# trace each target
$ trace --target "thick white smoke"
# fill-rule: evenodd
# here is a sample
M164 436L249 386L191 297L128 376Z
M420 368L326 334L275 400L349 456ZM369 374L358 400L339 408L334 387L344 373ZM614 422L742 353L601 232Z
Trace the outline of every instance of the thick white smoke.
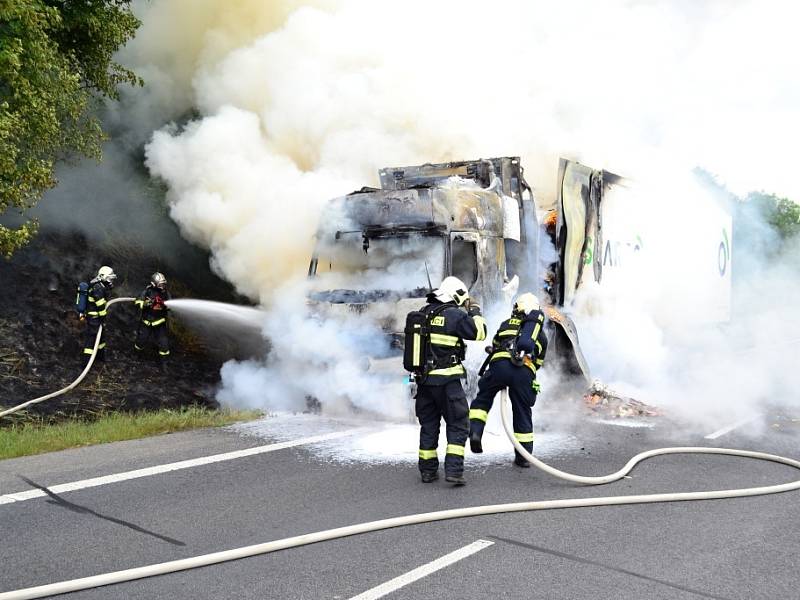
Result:
M285 282L305 275L319 212L327 199L376 182L378 167L502 155L520 155L541 202L551 202L558 155L565 155L633 177L659 170L664 202L653 208L663 215L674 209L670 199L671 175L702 165L738 191L761 187L800 199L800 184L793 173L792 149L800 131L798 113L800 52L793 29L797 17L795 3L717 2L531 2L519 0L386 3L365 0L307 3L287 2L166 0L141 6L144 27L126 59L153 82L142 97L174 118L194 107L198 116L186 125L157 131L146 150L150 172L166 182L171 213L187 237L212 249L215 268L245 294L272 309L276 327L268 337L293 337L287 323L296 323L305 345L302 294L287 302ZM669 350L660 317L670 313L622 295L633 306L615 308L618 319L640 322L641 344L626 339L629 327L613 330L611 373L629 373L613 366L632 361L641 382L663 379ZM227 399L251 394L255 384L242 384L231 365L225 378ZM332 343L336 333L318 330L321 344ZM597 327L610 327L606 307Z
M730 256L722 245L717 252L714 224L719 222L720 209L715 200L695 181L677 176L665 187L661 181L639 182L631 199L642 206L631 214L630 231L637 231L644 240L643 249L626 257L622 278L604 277L602 284L589 283L580 287L572 309L593 374L619 392L665 408L669 414L699 423L717 423L758 416L765 408L798 404L794 388L793 366L800 347L800 319L791 305L800 292L798 271L781 260L744 261L751 249L734 245ZM732 304L721 301L728 298L719 285L723 270L733 271ZM741 208L735 205L725 207L728 212Z

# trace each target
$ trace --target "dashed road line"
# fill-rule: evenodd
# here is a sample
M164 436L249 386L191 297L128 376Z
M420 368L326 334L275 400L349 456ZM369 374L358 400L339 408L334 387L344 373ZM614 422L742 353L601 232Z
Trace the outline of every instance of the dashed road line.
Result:
M359 429L353 429L345 431L336 432L292 440L235 451L149 467L135 470L51 486L47 489L53 493L58 494L125 481L215 463L262 454L293 447L321 442L350 435ZM28 500L46 496L45 491L38 489L34 489L10 494L0 495L0 505Z
M736 429L757 419L758 415L745 418L710 434L706 435L704 439L709 439L711 440L716 439Z
M494 544L494 542L481 539L466 546L419 567L349 599L352 600L377 600L399 589L480 551Z

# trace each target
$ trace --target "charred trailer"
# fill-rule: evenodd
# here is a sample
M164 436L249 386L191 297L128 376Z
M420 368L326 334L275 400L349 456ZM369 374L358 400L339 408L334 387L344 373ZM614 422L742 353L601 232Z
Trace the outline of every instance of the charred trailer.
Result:
M668 255L670 239L692 248L693 264L676 265L678 270L690 270L703 281L702 290L686 289L686 316L703 313L713 322L727 322L730 318L731 302L732 216L730 208L721 204L707 209L702 223L693 223L692 233L677 231L657 236L648 235L664 227L656 221L659 213L643 206L645 192L636 182L605 170L594 169L578 162L562 158L559 164L555 213L555 219L545 219L546 229L556 247L557 261L550 268L548 289L554 306L569 307L581 286L588 282L613 286L622 282L636 282L636 270L629 268L636 263L646 271L660 268L654 254ZM588 366L581 353L574 327L565 326L557 329L553 336L554 349L560 356L573 357L572 370L589 378ZM654 277L675 279L675 285L681 285L674 273L655 272ZM670 210L671 206L658 206L660 210Z

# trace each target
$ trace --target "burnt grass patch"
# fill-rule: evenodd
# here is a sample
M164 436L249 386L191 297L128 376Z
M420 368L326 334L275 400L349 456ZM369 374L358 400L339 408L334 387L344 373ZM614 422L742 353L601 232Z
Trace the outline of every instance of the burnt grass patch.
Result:
M228 285L209 271L207 257L199 249L192 253L181 252L180 259L160 256L137 244L91 242L80 233L42 232L31 244L7 260L0 259L0 407L7 408L65 387L78 377L84 366L83 346L84 329L73 309L78 282L90 279L101 265L109 264L119 276L111 297L137 296L156 270L166 273L173 296L202 298L226 302L242 302ZM76 417L87 419L111 411L134 411L195 406L207 408L218 408L214 396L224 358L177 319L171 319L171 353L164 370L160 370L154 348L140 354L134 350L133 343L138 323L138 311L132 303L118 303L110 308L103 332L107 345L105 364L97 362L81 384L65 394L37 404L0 420L0 427L27 421L54 422Z

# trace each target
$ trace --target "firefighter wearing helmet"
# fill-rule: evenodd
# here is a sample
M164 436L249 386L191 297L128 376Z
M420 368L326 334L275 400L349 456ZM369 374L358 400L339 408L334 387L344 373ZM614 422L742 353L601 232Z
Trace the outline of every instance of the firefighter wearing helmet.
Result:
M168 327L167 314L169 309L166 304L171 298L167 288L167 279L161 272L156 272L151 277L150 283L134 302L140 309L140 317L134 347L137 352L142 352L150 344L155 344L158 354L159 368L163 369L165 360L170 354L168 334Z
M486 323L477 304L470 302L467 286L458 278L450 276L443 280L438 289L431 291L427 298L428 304L420 310L427 319L424 368L415 373L417 392L415 399L415 412L420 424L419 467L422 481L427 484L438 479L439 462L437 449L442 417L445 421L447 444L444 463L445 480L461 486L465 483L463 475L465 446L469 431L468 405L461 381L467 375L462 362L465 355L465 340L484 340L486 336Z
M469 441L472 452L479 453L483 452L481 438L495 395L504 388L508 388L512 407L514 436L527 451L531 453L533 440L532 408L536 401L539 385L536 379L537 370L542 367L547 349L547 338L544 332L544 316L536 296L531 293L524 293L517 298L510 317L502 323L492 341L488 369L480 377L477 396L471 404L469 413L470 425ZM531 465L515 450L515 464L524 468Z
M81 319L85 319L87 324L83 354L87 361L91 360L94 350L95 343L99 329L104 324L107 313L108 303L116 276L112 268L108 266L101 266L96 275L89 283L88 294L85 314L81 314ZM97 360L104 362L106 357L105 349L106 344L102 335L97 348Z

